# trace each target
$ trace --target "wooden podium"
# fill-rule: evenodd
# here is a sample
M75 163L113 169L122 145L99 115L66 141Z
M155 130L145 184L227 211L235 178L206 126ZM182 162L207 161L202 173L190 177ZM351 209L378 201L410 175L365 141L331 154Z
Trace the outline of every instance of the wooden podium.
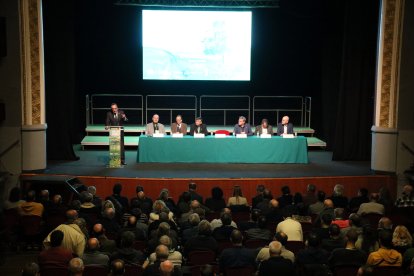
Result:
M120 126L109 126L109 168L120 168L122 167L121 162L121 133L124 127Z

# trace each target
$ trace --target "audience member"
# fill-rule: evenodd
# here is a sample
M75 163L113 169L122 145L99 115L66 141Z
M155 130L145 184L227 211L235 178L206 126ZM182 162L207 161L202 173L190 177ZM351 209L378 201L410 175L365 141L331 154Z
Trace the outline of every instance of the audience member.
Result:
M292 218L292 214L290 210L285 210L284 213L284 221L281 222L277 225L276 232L285 232L288 237L288 241L303 241L303 236L302 227L300 223Z
M239 222L238 227L239 230L243 232L249 230L249 229L257 227L257 222L260 215L261 217L261 210L257 209L252 209L250 213L250 219L247 221L243 221Z
M357 212L360 207L361 204L370 202L369 201L368 195L368 191L366 188L362 188L358 190L358 193L356 197L350 199L349 204L349 210L352 212Z
M64 269L68 268L69 261L73 258L72 251L62 247L62 242L64 237L64 233L59 230L54 230L50 235L50 248L44 250L39 254L38 261L41 272L47 269L60 268Z
M349 226L349 221L348 219L344 219L344 214L345 212L343 208L335 208L334 211L334 219L332 222L332 224L334 224L338 225L340 229L348 228Z
M21 203L19 209L21 217L22 216L37 216L41 217L43 213L44 209L44 207L41 203L35 202L36 193L34 190L30 190L29 192L28 190L26 197L26 201Z
M222 223L222 225L220 227L216 227L213 231L213 236L217 241L222 240L229 240L230 237L233 230L238 229L231 225L232 219L232 215L226 212L223 212L220 218Z
M281 189L282 194L277 200L279 203L279 207L282 209L286 206L294 204L293 203L293 197L290 192L290 188L287 186L283 186Z
M323 271L323 265L326 265L328 262L329 253L324 249L320 248L321 242L320 238L314 233L309 233L307 240L307 247L299 252L296 256L296 263L299 268L306 274L303 275L314 275L315 271Z
M98 196L96 194L97 190L95 186L88 186L87 190L93 197L92 202L96 207L96 208L100 209L102 206L102 199Z
M374 229L368 224L363 226L363 230L362 233L355 244L357 249L364 251L367 255L379 249L379 244L377 240L377 231Z
M387 188L383 187L379 189L379 198L378 203L382 204L384 206L386 214L391 211L394 207L394 202L391 196L391 195L390 191Z
M147 233L142 230L141 228L137 227L137 218L134 216L130 216L127 221L127 224L117 233L121 236L123 232L129 231L135 234L135 240L139 241L143 241L147 239Z
M111 262L110 269L110 275L113 276L119 276L124 275L125 271L125 265L124 261L120 259L116 259Z
M323 239L322 242L321 247L327 251L330 252L337 248L344 248L345 246L345 242L342 238L340 234L340 229L338 225L336 224L331 224L329 227L329 233L330 237L327 239Z
M168 276L173 275L175 265L174 267L174 265L171 261L167 260L160 263L160 275L164 276Z
M22 200L21 197L21 189L18 187L13 187L10 191L8 199L4 201L3 206L3 207L5 210L12 209L19 207L21 204L25 202L25 200Z
M398 208L414 207L414 203L413 186L409 184L407 184L403 186L402 195L396 200L395 205Z
M184 245L190 238L191 238L198 235L198 225L200 222L200 218L198 214L196 213L194 213L189 216L188 221L191 226L192 227L185 229L186 230L182 231L181 240Z
M190 210L191 200L191 196L189 192L188 191L184 191L180 196L177 205L177 210L178 214L184 214L189 212Z
M282 244L280 257L281 256L286 259L292 261L290 262L295 263L295 256L293 252L285 248L288 238L286 234L282 232L277 232L274 237L272 241L277 241L281 243ZM270 255L269 254L269 249L268 251L269 246L267 246L260 249L260 250L256 257L256 262L261 262L265 260L269 259Z
M69 250L73 253L80 257L82 257L85 247L86 242L86 238L85 234L79 226L78 224L83 224L79 221L77 212L74 210L68 210L66 213L67 220L66 224L62 224L57 227L47 236L43 242L45 248L50 248L51 235L55 230L59 230L63 232L63 236L62 247Z
M325 207L324 203L326 195L323 191L318 191L317 196L317 202L316 202L313 204L309 205L308 211L310 215L318 215L323 211Z
M143 262L144 257L142 252L137 250L133 248L133 244L135 239L135 235L131 232L127 231L122 234L120 248L115 251L111 256L111 260L119 259L123 260L125 263L135 265L142 264Z
M345 237L347 232L351 229L355 229L353 230L357 231L358 235L361 235L362 233L361 221L361 217L357 214L355 213L351 213L349 216L348 220L349 222L349 226L345 228L341 229L341 236L344 237Z
M99 221L100 224L102 224L106 232L106 234L112 237L116 237L121 228L117 220L115 210L112 208L108 208L103 211L102 216L102 217Z
M379 234L379 238L380 248L376 251L369 254L367 262L368 265L377 266L395 266L400 267L402 264L402 255L397 251L392 248L392 233L386 230L382 230Z
M340 184L336 184L334 187L334 190L332 195L330 199L331 199L335 208L342 208L347 209L348 207L348 201L347 197L344 196L344 186Z
M162 200L155 200L152 207L152 211L149 216L149 223L151 223L157 220L159 220L159 214L162 212L164 212L168 214L168 218L173 221L174 213L167 207L166 203Z
M213 219L210 223L213 231L216 228L220 227L224 224L223 223L221 219L221 216L225 213L229 213L231 217L231 210L228 208L224 208L221 213L220 216L220 218L216 219ZM231 225L232 226L235 228L238 228L236 223L232 220Z
M234 247L224 249L221 254L219 258L219 263L220 271L225 272L225 268L244 267L255 267L255 260L254 251L250 249L245 248L242 244L243 240L243 234L238 230L236 229L231 232L230 240L233 246Z
M243 205L247 206L248 204L247 199L244 197L243 196L242 191L240 186L236 185L233 189L233 196L228 199L227 207L228 206L239 205Z
M197 188L197 187L196 183L192 182L188 184L188 190L190 194L191 198L191 200L196 200L201 204L203 204L203 197L196 192Z
M256 197L255 195L252 199L252 205L251 205L253 209L256 208L259 203L263 201L264 197L263 198L263 193L265 189L265 186L261 184L256 187Z
M350 229L346 235L346 244L345 248L338 248L333 250L330 256L328 261L331 268L334 269L335 267L348 266L361 266L365 264L367 260L367 254L360 250L355 247L355 243L359 237L358 232L354 229Z
M383 205L379 203L378 202L379 198L379 194L377 193L372 193L370 196L370 201L366 203L362 203L359 208L357 213L360 215L369 214L377 214L384 215L385 213L385 209Z
M270 205L271 207L270 202L273 200L278 204L277 200L273 198L271 191L267 189L266 188L263 192L263 200L257 204L255 208L256 208L262 211L262 214L267 214L269 211Z
M87 242L87 248L84 254L83 253L82 259L84 263L84 265L101 265L107 267L109 263L109 259L108 255L104 254L98 250L101 248L99 242L97 238L89 238Z
M159 244L159 240L161 236L165 235L169 236L172 240L172 244L171 248L177 248L177 234L172 231L171 232L171 228L169 224L165 222L161 222L159 226L154 237L150 240L148 242L147 247L147 251L151 253L152 251L153 253L155 249Z
M393 236L392 241L394 249L398 250L400 253L404 253L407 249L412 247L413 243L413 240L411 235L409 231L406 227L402 225L398 225L395 229L393 233Z
M165 188L163 188L160 193L158 200L159 200L163 201L168 209L173 213L177 211L176 205L174 200L169 196L169 190Z
M270 258L260 263L258 274L259 276L261 275L265 276L269 275L273 275L277 270L277 275L281 275L290 276L295 274L295 270L292 262L282 257L281 254L282 245L279 241L274 241L269 244L269 252Z
M160 267L161 263L168 260L169 252L168 248L164 245L158 245L155 250L156 259L154 263L146 267L144 271L144 276L161 275L160 272L161 272ZM181 270L177 267L174 266L174 269L172 275L181 275Z
M144 191L144 188L141 186L137 186L136 189L136 197L131 199L131 206L132 204L132 200L136 199L138 201L138 205L137 207L142 210L142 212L148 216L151 212L152 211L153 203L152 199L148 197L147 196Z
M82 276L83 274L84 269L84 265L82 259L81 259L77 257L72 259L71 259L69 263L69 275L72 276Z
M374 273L374 268L372 266L368 265L364 265L360 267L357 272L357 276L372 276L376 275Z
M392 231L393 229L393 223L391 219L387 217L382 217L378 222L378 231L385 230Z
M219 187L213 187L211 191L211 197L206 199L205 203L206 207L215 212L219 212L225 208L226 206L225 200L224 200L223 196L223 192L221 188Z
M257 226L254 227L247 230L246 233L248 239L257 239L270 241L272 238L272 234L268 228L267 230L267 221L266 217L262 216L258 217Z
M172 247L172 239L165 235L160 237L159 242L162 245L166 246L169 250L167 259L172 262L174 266L181 266L182 262L182 254L178 251L177 251L173 248ZM156 253L154 252L152 253L151 253L148 259L148 262L146 261L143 266L144 268L148 265L150 265L156 262Z
M109 255L113 253L116 249L116 244L115 240L108 239L108 238L105 234L105 230L102 225L98 223L93 226L91 236L97 238L100 244L100 251L104 253Z
M122 206L122 210L119 211L123 212L126 212L129 208L129 203L127 198L123 196L121 196L122 189L122 185L120 183L116 183L113 187L113 194L107 198L113 202L117 202ZM118 210L117 211L118 213Z
M318 200L316 194L315 196L316 189L315 185L311 184L309 184L308 183L306 192L303 196L303 202L305 207L307 208L311 205L317 202Z
M35 262L32 262L25 264L22 270L22 276L39 276L40 274L40 270L38 264L34 263Z
M321 240L325 239L329 239L330 236L329 231L329 226L330 226L332 222L332 218L330 214L324 214L321 218L321 225L322 226L313 228L312 231L317 234L320 238Z
M212 231L210 223L206 220L203 220L199 223L198 228L198 232L197 236L190 238L184 245L184 252L187 257L190 252L197 250L210 250L214 252L217 252L218 248L218 244L216 240L212 237Z

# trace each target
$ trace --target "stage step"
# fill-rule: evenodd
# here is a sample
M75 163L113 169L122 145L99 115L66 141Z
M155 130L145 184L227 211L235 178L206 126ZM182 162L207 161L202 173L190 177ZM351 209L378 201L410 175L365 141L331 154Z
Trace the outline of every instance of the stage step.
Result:
M83 140L82 139L81 144L83 148L89 146L109 146L109 137L107 136L85 136ZM326 142L323 141L315 137L307 137L308 147L326 147ZM139 144L139 137L137 136L125 136L125 141L124 139L125 146L138 146Z
M87 134L88 135L89 135L93 133L99 133L108 132L108 130L105 130L105 126L101 124L101 125L95 124L97 125L88 125L85 130ZM145 132L145 126L139 125L128 125L123 127L126 134L131 133L141 133ZM294 131L298 133L299 134L308 134L313 135L315 132L315 130L311 128L305 127L294 127ZM226 130L232 132L233 130L233 126L221 126L213 125L208 127L209 132L214 132L218 130ZM170 132L170 127L169 125L165 125L166 132Z

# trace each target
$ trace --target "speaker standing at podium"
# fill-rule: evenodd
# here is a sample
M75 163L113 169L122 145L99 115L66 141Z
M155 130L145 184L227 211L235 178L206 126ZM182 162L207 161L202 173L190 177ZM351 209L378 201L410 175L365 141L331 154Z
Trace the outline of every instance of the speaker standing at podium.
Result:
M118 109L118 107L116 103L112 103L111 106L111 111L107 112L106 121L106 129L109 129L109 126L123 126L123 123L128 121L128 120L124 112L124 111ZM121 134L121 163L122 165L126 165L125 161L124 140L124 130L122 127Z

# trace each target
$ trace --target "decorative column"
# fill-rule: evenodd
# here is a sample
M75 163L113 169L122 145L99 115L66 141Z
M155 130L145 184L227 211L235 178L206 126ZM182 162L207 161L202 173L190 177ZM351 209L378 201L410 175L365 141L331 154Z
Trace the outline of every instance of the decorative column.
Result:
M397 156L397 141L398 137L397 120L398 87L399 73L399 66L402 22L403 16L404 0L382 0L381 8L379 34L377 64L376 102L375 111L375 124L372 128L372 142L371 169L378 171L391 172L396 172Z
M29 171L46 169L46 132L47 126L45 122L45 88L44 69L43 34L42 11L42 0L20 0L20 25L21 47L22 81L22 113L22 171Z

